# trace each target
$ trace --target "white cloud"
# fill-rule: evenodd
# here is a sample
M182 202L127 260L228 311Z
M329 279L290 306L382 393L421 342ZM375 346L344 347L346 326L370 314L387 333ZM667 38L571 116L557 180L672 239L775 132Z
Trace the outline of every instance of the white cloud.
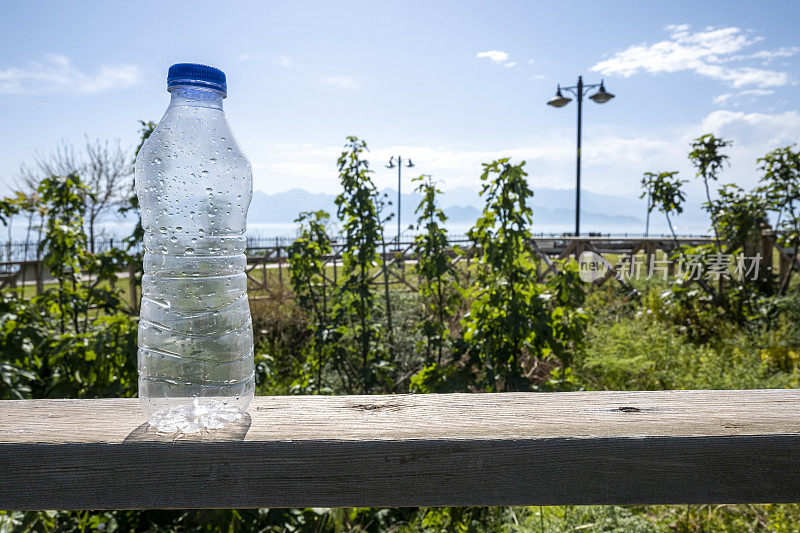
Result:
M507 60L509 56L507 52L496 50L490 50L488 51L480 52L476 54L476 58L487 58L495 63L500 64Z
M713 103L719 105L723 105L731 99L734 95L731 93L724 93L717 96L713 99Z
M139 83L142 73L140 66L130 64L112 65L101 65L94 74L84 72L72 64L69 58L59 55L49 54L41 61L33 62L25 67L0 68L0 93L15 94L64 92L85 93L95 93L108 90L126 88Z
M320 83L344 89L351 89L355 90L360 89L363 85L360 79L350 76L326 76L319 79Z
M290 57L282 55L276 57L273 61L274 64L287 68L291 68L293 65L293 63Z
M494 63L505 67L510 68L517 64L514 62L508 61L510 55L506 52L498 50L487 50L489 51L480 52L476 54L476 58L480 59L484 58L488 59Z
M591 70L607 75L619 75L625 78L643 71L652 74L686 71L714 79L727 82L734 87L754 86L760 88L784 86L791 82L788 73L749 65L730 66L731 62L752 59L759 59L767 62L775 57L788 57L797 53L800 49L794 48L783 48L773 51L763 50L748 54L739 53L763 39L749 36L748 32L736 27L716 28L707 28L702 31L691 32L689 24L667 26L670 38L650 45L646 44L634 45L594 65Z
M735 144L758 147L759 156L769 150L779 146L794 143L800 138L800 114L796 111L788 111L774 114L766 113L746 113L741 111L719 110L711 113L704 118L699 129L705 132L711 132L734 140Z
M775 90L759 89L748 89L750 90L745 90L738 93L739 96L767 96L775 94Z
M775 94L775 90L765 89L749 89L747 90L743 90L736 93L724 93L719 95L713 99L713 103L719 105L724 105L730 102L732 105L739 105L744 98L750 97L749 101L752 101L759 97L766 96L770 96Z
M782 47L776 50L763 50L750 54L735 56L731 57L730 60L751 59L758 59L762 60L764 64L768 64L773 60L777 58L784 58L791 57L798 54L800 51L800 47Z

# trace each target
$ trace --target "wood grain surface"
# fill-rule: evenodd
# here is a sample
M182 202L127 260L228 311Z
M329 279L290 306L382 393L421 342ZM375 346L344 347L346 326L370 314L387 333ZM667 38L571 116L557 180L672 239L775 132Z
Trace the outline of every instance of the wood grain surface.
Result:
M429 506L800 502L800 390L734 391L589 392L308 397L256 397L244 419L223 430L195 435L163 435L149 429L135 399L0 401L0 509L102 509L385 506Z

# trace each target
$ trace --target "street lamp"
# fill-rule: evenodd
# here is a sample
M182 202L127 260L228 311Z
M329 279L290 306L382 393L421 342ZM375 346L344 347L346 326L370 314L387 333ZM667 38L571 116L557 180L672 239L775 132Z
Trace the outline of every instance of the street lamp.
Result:
M577 98L577 154L576 177L576 209L575 236L580 236L580 184L581 162L581 140L582 118L582 104L584 96L592 89L598 88L597 92L590 96L590 99L599 104L603 104L614 98L613 94L606 91L603 80L600 84L584 84L580 75L576 86L562 88L558 84L556 95L546 103L552 107L559 108L566 106L572 99L563 95L562 90L571 92Z
M400 237L401 233L401 172L403 165L403 160L402 156L397 156L397 163L394 162L395 156L392 156L386 166L389 169L397 167L398 171L398 180L397 203L397 234L396 241L399 250ZM405 168L412 168L416 165L408 158L405 162Z

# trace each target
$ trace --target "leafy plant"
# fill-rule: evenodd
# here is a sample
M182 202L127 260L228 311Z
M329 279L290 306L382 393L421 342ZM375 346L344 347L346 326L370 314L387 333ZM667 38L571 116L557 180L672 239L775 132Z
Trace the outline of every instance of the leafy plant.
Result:
M718 247L721 251L719 232L717 228L717 205L711 200L709 182L718 180L718 173L728 160L728 156L720 151L731 145L733 141L728 141L710 134L705 134L692 142L689 158L697 170L696 177L703 178L707 201L704 205L705 209L709 212L712 218L712 224Z
M382 231L376 199L378 194L372 179L368 163L363 157L363 152L367 150L366 142L355 137L348 137L347 144L338 161L339 176L343 191L336 197L337 215L344 233L344 241L342 249L343 278L335 293L332 311L338 332L345 338L353 339L354 343L343 341L335 349L334 364L345 379L347 391L357 390L366 393L373 389L387 362L381 345L382 331L372 320L375 303L374 295L371 289L372 273L378 262L378 248L382 239Z
M532 219L531 201L533 194L527 183L524 163L513 165L506 158L484 164L482 195L487 205L468 235L482 251L475 268L475 281L469 291L472 301L469 313L462 320L464 340L471 345L482 365L484 386L488 390L520 390L530 386L530 381L523 376L522 362L555 355L565 364L570 360L564 347L579 342L585 315L579 305L583 297L583 290L578 286L577 270L565 269L546 285L536 282L536 270L529 244ZM574 314L566 309L571 304Z
M83 229L83 216L86 211L85 198L89 192L76 173L65 176L52 176L43 180L39 187L39 192L46 207L46 234L40 246L46 250L43 260L44 266L50 270L59 283L59 289L54 294L59 310L61 333L65 333L68 316L72 319L75 332L79 331L79 315L82 306L78 289L82 268L85 263L85 252L88 241Z
M288 249L290 280L299 307L305 311L310 320L309 326L312 331L312 340L315 359L313 366L315 377L315 390L321 390L325 351L331 336L329 310L330 289L327 284L324 264L325 258L332 250L326 227L330 215L322 210L314 212L302 212L295 221L300 224L299 235Z
M670 214L679 214L683 212L683 203L686 198L681 186L686 182L677 178L678 171L656 173L650 172L645 172L641 183L644 190L640 197L649 196L650 200L648 207L648 212L652 212L654 209L664 213L669 227L674 239L678 242L670 216Z
M764 197L756 192L747 192L740 187L732 184L727 184L719 189L719 197L712 202L714 217L714 225L718 229L720 239L729 245L728 251L734 248L750 249L760 241L762 229L766 226L768 205Z
M759 168L763 173L760 190L764 195L768 203L769 210L777 214L776 228L782 231L778 240L782 246L793 249L789 268L784 277L780 280L779 293L784 295L788 289L790 276L796 265L800 248L800 210L797 205L800 200L800 152L791 145L773 150L758 160Z
M424 308L420 322L418 327L424 339L419 347L424 350L426 362L441 365L443 353L448 341L449 331L449 322L455 314L461 300L458 288L458 275L448 251L450 247L445 226L447 218L436 202L437 195L442 193L430 176L423 175L413 180L419 184L416 191L423 196L415 212L418 216L416 228L418 232L414 242L414 252L417 259L416 271L419 282L419 290Z

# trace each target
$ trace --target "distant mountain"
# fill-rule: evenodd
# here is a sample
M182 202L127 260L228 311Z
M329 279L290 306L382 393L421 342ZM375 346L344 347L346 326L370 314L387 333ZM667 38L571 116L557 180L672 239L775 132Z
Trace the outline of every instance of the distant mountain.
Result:
M478 206L482 204L480 200L480 195L478 190L462 186L461 186L445 190L440 200L441 204L444 208L452 206Z
M335 210L335 195L320 193L314 193L300 189L291 189L284 192L273 194L267 194L260 191L254 192L248 213L248 222L259 223L289 223L294 221L302 211L314 211L323 209L332 214Z
M292 189L281 193L271 194L255 191L248 217L251 223L290 223L303 211L325 210L334 215L336 208L334 194L314 193L301 189ZM584 193L585 203L582 207L582 215L588 220L611 223L617 225L642 224L643 220L629 214L635 212L632 208L634 203L623 197ZM549 224L556 224L574 219L574 192L541 188L536 191L533 203L535 219ZM444 191L439 201L441 206L452 223L470 223L475 221L482 210L483 206L477 191L464 187ZM415 210L422 197L416 193L402 194L401 202L402 214L401 223L405 226L416 220ZM397 200L396 190L386 189L382 191L391 204L387 209L394 213Z
M646 212L645 200L624 196L581 191L581 227L583 231L620 232L644 232ZM300 189L292 189L281 193L267 194L259 191L255 191L249 212L248 222L252 224L291 224L302 211L326 210L335 218L335 194L315 193ZM570 231L574 226L575 191L540 187L535 189L533 202L534 218L534 231L549 232ZM474 222L481 213L483 206L478 191L465 187L458 187L443 192L438 201L448 217L448 224L459 227L459 232ZM700 204L688 203L683 215L674 219L679 233L705 233L708 227L707 216L700 208ZM414 212L422 197L416 193L402 194L401 203L401 224L404 231L416 221L417 216ZM668 231L662 213L654 212L651 216L651 231L663 233ZM388 188L381 192L391 204L386 207L389 212L394 213L397 200L396 190ZM394 218L389 224L393 227L398 219Z

